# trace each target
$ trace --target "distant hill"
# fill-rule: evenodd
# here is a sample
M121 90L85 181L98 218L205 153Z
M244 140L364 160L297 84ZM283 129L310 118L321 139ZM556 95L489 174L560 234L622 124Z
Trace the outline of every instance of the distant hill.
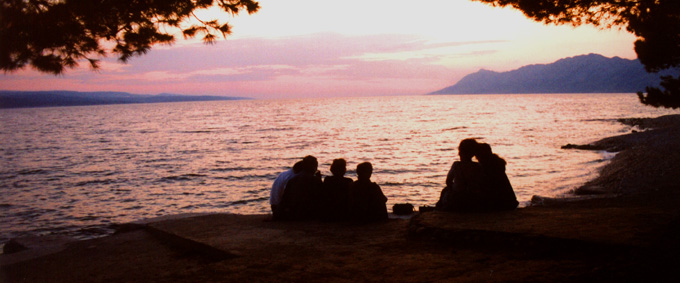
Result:
M93 105L116 104L147 103L174 102L199 101L238 100L248 98L236 97L210 96L197 96L170 94L148 95L133 94L122 92L87 92L65 91L0 91L0 108L46 107L61 106L76 106Z
M609 58L596 54L584 55L561 59L551 64L528 65L508 72L496 72L483 69L464 77L456 84L429 94L502 94L525 93L630 93L640 91L644 91L646 86L658 86L660 81L659 74L651 74L646 72L642 64L637 60L624 59L617 57Z

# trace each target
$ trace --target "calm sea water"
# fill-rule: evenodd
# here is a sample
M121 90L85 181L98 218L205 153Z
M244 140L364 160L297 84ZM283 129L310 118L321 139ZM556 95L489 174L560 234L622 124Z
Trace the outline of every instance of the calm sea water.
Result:
M519 200L526 203L534 195L555 196L564 195L593 177L611 154L596 152L559 149L567 143L587 143L609 136L629 132L632 128L616 123L617 118L657 116L674 112L642 106L633 94L580 94L576 95L499 95L378 97L284 100L265 100L14 109L0 110L0 218L0 242L18 236L62 233L81 238L100 236L111 232L110 224L183 213L223 212L243 214L269 213L269 186L277 175L305 155L314 155L319 159L321 172L327 176L333 158L348 159L349 177L356 178L354 169L359 162L370 161L375 165L373 180L379 184L388 198L388 207L405 201L416 205L433 205L437 200L449 167L457 158L457 145L461 139L475 137L492 145L493 150L508 161L507 171Z

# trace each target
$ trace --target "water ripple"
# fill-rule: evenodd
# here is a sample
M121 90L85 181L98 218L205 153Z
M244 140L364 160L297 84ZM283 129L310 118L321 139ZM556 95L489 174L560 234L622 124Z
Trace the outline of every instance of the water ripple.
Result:
M597 152L560 150L561 145L586 143L630 129L615 122L620 118L660 116L674 112L642 106L631 94L589 94L585 95L483 95L342 98L287 100L210 102L13 109L0 109L3 122L0 139L0 193L3 197L0 206L0 242L16 236L61 233L87 238L110 233L112 224L177 213L224 212L248 214L269 212L268 191L274 178L304 156L312 154L318 158L321 172L327 177L332 159L345 158L348 162L348 177L356 179L355 165L368 160L374 164L373 181L378 183L389 197L388 206L407 201L417 206L435 204L450 165L457 157L458 142L463 138L480 137L508 162L508 174L520 200L527 201L534 194L557 195L588 181L610 157Z

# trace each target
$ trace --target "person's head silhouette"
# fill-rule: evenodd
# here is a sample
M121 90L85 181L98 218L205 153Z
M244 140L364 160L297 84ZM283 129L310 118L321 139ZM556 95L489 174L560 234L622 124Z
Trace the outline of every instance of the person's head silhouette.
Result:
M498 166L502 166L506 165L506 161L498 155L493 153L490 145L486 143L480 143L477 147L477 151L475 155L478 161L483 164Z
M296 175L304 170L304 163L303 161L299 161L295 163L293 167L293 171Z
M341 177L345 175L346 171L346 161L343 159L335 159L330 167L330 170L334 176L336 176Z
M459 147L459 155L461 159L461 161L471 161L472 157L476 155L478 145L479 145L477 141L475 139L469 138L470 139L465 139L460 142Z
M356 172L357 174L357 178L360 180L370 180L370 178L372 174L373 168L371 163L369 162L365 162L358 165L357 166Z
M486 143L479 143L477 147L477 150L475 154L476 158L481 162L488 160L493 157L493 153L490 145Z
M313 156L309 155L305 157L304 157L302 161L304 164L304 172L309 174L313 174L317 171L318 167L318 162L316 158Z

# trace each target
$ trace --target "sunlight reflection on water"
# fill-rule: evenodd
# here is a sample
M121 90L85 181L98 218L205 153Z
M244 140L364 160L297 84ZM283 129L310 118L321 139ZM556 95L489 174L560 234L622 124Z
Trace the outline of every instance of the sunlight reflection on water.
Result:
M106 225L171 214L200 212L269 213L269 186L275 177L304 155L313 154L319 159L321 172L327 176L333 158L348 159L348 177L355 178L354 169L359 162L371 161L375 169L373 177L389 198L388 206L408 201L416 206L435 204L450 165L457 159L457 145L462 138L475 137L492 145L493 150L508 161L508 174L520 201L527 202L534 194L554 196L566 193L593 177L606 158L598 152L559 149L563 144L592 142L604 137L628 132L632 129L616 122L617 118L658 116L675 112L642 106L633 94L573 95L475 95L347 98L288 100L266 100L68 107L0 110L3 126L0 133L0 192L3 196L0 206L0 240L25 234L68 233L85 238L107 233Z

